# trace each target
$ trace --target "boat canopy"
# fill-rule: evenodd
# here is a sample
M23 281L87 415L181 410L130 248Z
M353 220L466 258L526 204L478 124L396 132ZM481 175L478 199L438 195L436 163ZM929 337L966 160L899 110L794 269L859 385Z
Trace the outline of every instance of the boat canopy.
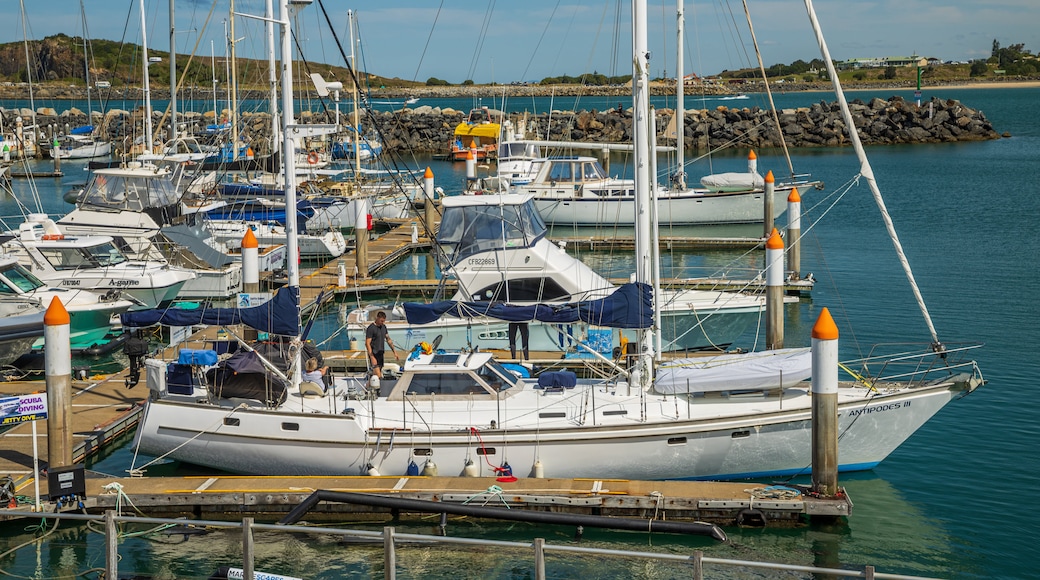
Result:
M80 197L79 208L139 212L154 208L162 208L179 203L179 196L168 172L147 169L137 170L97 170Z
M571 323L580 321L604 327L619 328L650 328L653 322L652 309L652 289L648 284L632 282L621 286L614 292L603 298L587 301L553 304L516 305L492 302L475 302L443 301L426 304L422 303L404 303L406 318L410 324L425 324L433 322L443 316L453 316L463 318L488 317L513 322Z
M436 242L441 245L449 258L457 263L469 256L482 252L530 247L546 233L546 227L530 196L508 195L469 196L460 203L451 203L452 198L445 198L443 215Z
M252 308L200 308L188 310L172 308L126 312L121 315L122 325L130 327L144 327L160 324L172 326L211 325L226 325L245 324L257 330L283 336L296 336L300 334L299 321L299 288L292 286L286 286L277 292L269 302Z

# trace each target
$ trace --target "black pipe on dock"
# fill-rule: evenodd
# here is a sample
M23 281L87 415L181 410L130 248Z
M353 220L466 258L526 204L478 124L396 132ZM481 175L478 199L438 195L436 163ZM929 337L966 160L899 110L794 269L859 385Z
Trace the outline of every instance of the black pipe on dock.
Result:
M671 533L709 536L724 543L728 539L724 531L716 525L699 522L682 522L620 518L601 516L515 510L491 507L464 505L361 493L339 492L318 489L277 523L287 525L296 523L321 501L345 503L424 513L447 513L489 519L520 521L535 523L581 526L632 531Z

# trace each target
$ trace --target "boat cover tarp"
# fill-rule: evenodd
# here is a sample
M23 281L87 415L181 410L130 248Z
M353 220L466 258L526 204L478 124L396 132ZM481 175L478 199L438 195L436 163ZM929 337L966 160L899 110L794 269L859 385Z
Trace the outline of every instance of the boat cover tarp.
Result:
M750 353L728 354L674 360L660 366L653 390L660 394L673 394L726 391L745 391L778 388L782 381L783 388L788 388L811 377L811 348L792 348Z
M446 315L462 318L488 317L511 322L523 322L538 321L548 323L570 323L579 321L612 328L649 328L652 323L652 288L647 284L635 282L622 285L613 294L600 299L578 302L555 304L515 305L498 302L475 302L443 301L431 303L405 303L404 308L407 320L411 324L425 324L433 322Z
M246 398L279 403L284 402L288 386L281 378L269 371L264 365L256 353L248 351L241 351L206 372L207 386L210 392L219 397L230 398Z
M76 127L70 130L70 135L89 135L93 133L94 129L95 128L91 125L82 126Z
M188 310L172 308L126 312L121 315L122 325L130 327L144 327L160 324L171 326L212 325L228 325L245 324L259 331L286 336L297 336L300 330L298 320L299 289L294 286L287 286L278 291L270 301L259 306L248 308L200 308Z
M701 178L700 183L707 189L718 192L727 192L757 190L764 189L765 183L763 177L757 173L740 173L732 172L730 173L711 174Z

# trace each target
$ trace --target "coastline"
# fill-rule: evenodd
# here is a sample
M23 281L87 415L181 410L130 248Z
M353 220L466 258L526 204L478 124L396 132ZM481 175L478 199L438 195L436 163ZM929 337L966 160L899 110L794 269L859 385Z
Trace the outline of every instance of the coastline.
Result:
M538 85L470 85L403 88L388 88L372 89L371 94L378 98L438 98L485 97L490 95L525 96L624 96L632 94L629 86ZM983 89L1040 88L1040 79L1029 79L972 81L962 79L923 84L921 89ZM42 100L83 100L86 96L86 88L44 83L34 88L36 98ZM728 86L712 86L707 92L698 87L687 87L687 95L705 94L718 95L765 92L762 82ZM917 85L904 82L890 83L859 83L843 85L843 90L849 92L889 90L915 90ZM771 86L773 92L779 93L831 91L833 87L827 82L791 83ZM28 86L0 86L0 103L7 100L24 100L29 98ZM654 81L651 85L651 94L657 96L674 94L674 84ZM138 87L111 88L111 94L138 99L143 91ZM161 87L152 87L152 99L169 99L169 91ZM206 87L191 87L195 95L207 95ZM306 92L300 91L296 98L305 98Z

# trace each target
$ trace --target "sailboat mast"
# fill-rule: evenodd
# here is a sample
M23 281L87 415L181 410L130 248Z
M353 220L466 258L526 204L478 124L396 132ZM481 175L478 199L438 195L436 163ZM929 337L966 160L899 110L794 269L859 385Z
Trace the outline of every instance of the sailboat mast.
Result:
M287 215L294 215L297 206L295 172L296 157L292 133L288 128L294 125L293 94L292 81L293 77L291 60L292 54L289 0L280 0L281 42L281 73L283 138L282 149L282 158L284 174L285 202ZM297 219L286 219L286 236L288 285L298 289L300 283ZM296 360L292 362L292 385L298 385L301 381L301 367L297 350ZM296 320L299 320L299 305L297 304Z
M677 0L677 70L675 123L676 133L676 153L677 165L674 177L674 187L679 190L686 190L686 179L684 153L685 146L684 141L684 53L684 0Z
M280 131L280 122L278 116L278 91L277 68L275 53L275 27L273 7L273 0L266 0L266 8L265 15L267 19L265 24L266 29L268 53L270 100L271 136L271 154L278 150Z
M169 24L170 28L169 43L169 53L170 83L169 87L170 93L170 140L177 139L177 100L176 89L177 85L176 64L175 31L175 10L174 6L175 0L169 0Z
M360 119L358 103L358 79L360 75L356 65L355 48L355 25L354 14L352 10L348 10L348 22L350 34L350 65L353 70L352 79L353 90L352 95L354 107L353 120L355 133L353 138L355 169L355 175L358 179L360 175Z
M92 125L91 111L92 107L91 102L91 89L89 75L89 59L87 45L87 32L85 12L83 1L80 0L83 37L84 62L87 106L87 125Z
M211 69L212 79L213 95L214 117L214 124L218 123L219 116L218 103L218 97L217 88L218 80L216 76L215 61L215 44L211 39Z
M231 135L232 139L231 148L231 159L235 161L238 157L238 141L239 137L237 119L237 73L236 52L235 48L237 43L235 36L235 4L234 0L230 0L230 34L229 38L230 50L230 94L229 98L230 102Z
M654 177L651 172L649 121L649 54L647 46L647 15L646 0L634 0L632 14L633 40L633 113L635 212L635 277L637 282L650 284L653 275L651 243L651 188ZM639 330L639 350L633 380L640 389L645 389L652 380L653 334L652 330Z
M900 242L893 223L876 182L873 172L864 150L852 115L842 89L811 0L804 0L805 5L826 67L834 89L851 142L860 162L860 173L865 178L880 211L888 233L932 338L934 349L943 350L939 340L931 318Z
M152 112L150 97L149 75L148 68L150 63L147 50L146 29L146 20L144 0L140 0L139 4L141 21L141 30L143 61L143 97L145 109L145 153L152 153L153 143Z
M34 98L32 78L32 67L29 56L29 52L27 38L27 31L26 14L24 4L24 0L20 0L21 16L23 31L23 43L26 61L26 72L29 91L30 108L32 112L32 122L34 135L37 131L36 114L36 108L34 102ZM22 147L24 151L24 143Z

